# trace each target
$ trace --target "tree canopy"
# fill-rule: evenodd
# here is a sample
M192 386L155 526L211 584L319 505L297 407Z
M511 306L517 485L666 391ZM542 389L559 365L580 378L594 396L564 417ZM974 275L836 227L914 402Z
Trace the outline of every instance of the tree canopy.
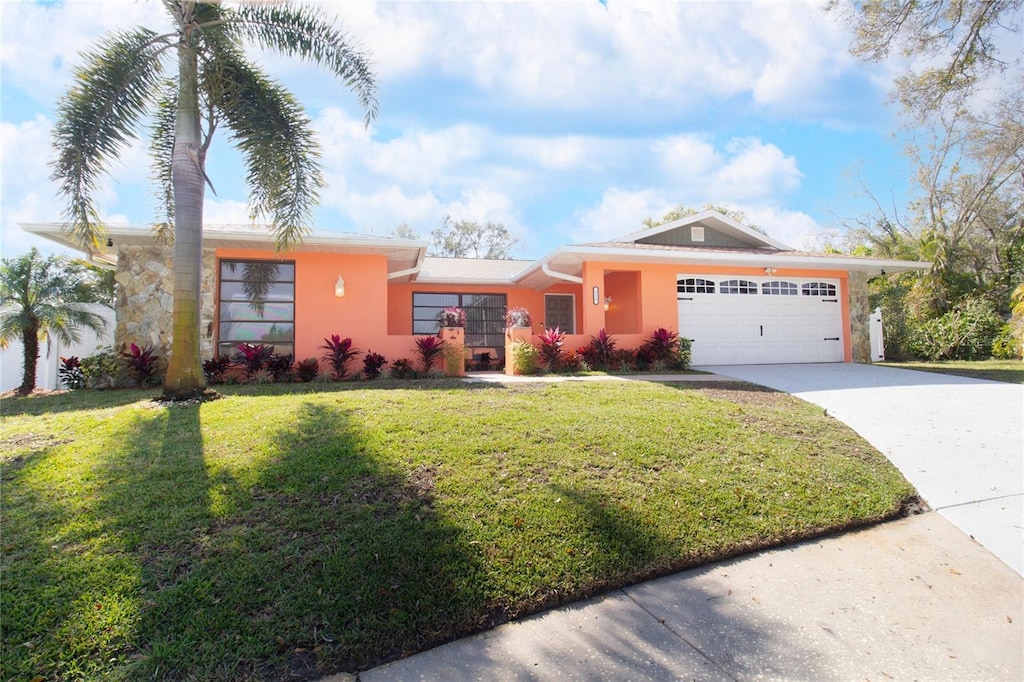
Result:
M895 51L908 60L908 67L894 82L893 97L902 104L907 153L915 170L913 195L905 207L886 205L875 197L875 212L847 220L847 248L856 252L931 261L929 272L881 278L874 282L876 302L885 304L887 347L894 346L897 354L956 356L958 339L1000 326L992 322L1010 314L1010 294L1024 278L1024 75L1021 71L1019 0L871 0L839 5L856 30L851 52L869 61L885 60ZM976 339L968 345L972 356L983 344ZM1022 333L1019 327L1005 327L1001 333ZM934 342L944 335L956 343Z
M43 258L35 248L26 254L15 258L5 258L0 261L0 347L6 348L12 340L20 340L23 345L23 381L17 392L24 394L32 393L36 385L36 366L39 355L39 344L53 337L65 344L79 342L81 329L90 329L99 333L105 330L107 321L93 310L95 305L110 306L104 286L90 269L82 263L55 256Z
M492 222L481 223L467 220L455 220L450 216L445 216L438 227L431 232L431 243L427 250L430 255L444 257L495 259L509 259L518 241L503 224Z
M139 27L114 32L100 40L75 71L73 85L60 102L54 132L53 176L66 200L66 230L88 251L100 250L105 230L93 196L111 160L124 153L149 121L151 154L163 216L156 224L160 235L174 242L174 300L172 346L165 387L167 397L188 396L205 387L199 359L199 287L202 256L202 223L205 186L214 186L205 169L205 159L217 129L224 128L244 157L252 221L269 223L281 251L295 245L306 234L324 182L320 168L320 148L307 115L291 93L247 58L244 47L273 51L321 66L354 91L370 122L377 114L376 86L368 60L321 9L299 5L256 2L233 7L211 2L163 0L170 24L157 30Z

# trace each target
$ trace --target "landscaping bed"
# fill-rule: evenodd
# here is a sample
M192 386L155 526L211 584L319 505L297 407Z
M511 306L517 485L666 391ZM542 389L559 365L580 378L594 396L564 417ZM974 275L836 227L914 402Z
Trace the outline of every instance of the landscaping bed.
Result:
M3 636L0 678L43 678L292 679L365 668L551 606L705 562L898 515L915 492L887 460L845 426L796 398L746 384L577 382L502 386L436 381L361 384L236 386L224 388L225 399L199 404L156 404L140 391L99 391L3 400L0 445L3 485Z

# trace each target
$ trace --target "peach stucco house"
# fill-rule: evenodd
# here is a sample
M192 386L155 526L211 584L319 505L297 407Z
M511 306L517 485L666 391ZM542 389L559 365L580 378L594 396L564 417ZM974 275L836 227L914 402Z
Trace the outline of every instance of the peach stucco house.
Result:
M519 305L532 312L534 334L555 326L568 333L567 347L583 346L603 327L624 347L636 347L658 327L670 328L693 340L693 365L869 361L867 281L872 276L927 267L927 263L798 252L717 212L707 211L607 242L561 246L538 260L488 260L427 257L427 242L315 231L294 251L276 254L270 234L257 227L207 225L204 234L202 327L204 356L229 352L240 342L273 344L279 353L293 353L296 358L319 357L324 338L334 334L352 338L358 348L383 354L388 360L413 356L413 337L437 333L437 313L450 304L467 309L466 352L488 352L497 359L504 355L504 313ZM109 226L108 250L97 258L117 268L118 293L115 344L134 342L169 350L171 295L170 249L156 245L148 229L136 226ZM71 247L58 224L30 224L25 230Z

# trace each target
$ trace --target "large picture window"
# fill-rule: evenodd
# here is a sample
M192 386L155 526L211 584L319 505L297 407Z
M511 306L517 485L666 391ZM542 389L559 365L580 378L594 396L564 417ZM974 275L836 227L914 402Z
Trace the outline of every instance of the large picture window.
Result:
M417 293L413 293L413 335L435 334L439 331L438 316L445 307L459 307L465 310L467 318L465 333L465 345L469 347L489 347L497 349L503 354L504 342L504 319L508 298L503 294Z
M240 343L262 344L272 346L277 354L294 354L295 300L295 262L240 260L222 260L220 264L218 307L218 355L232 355Z

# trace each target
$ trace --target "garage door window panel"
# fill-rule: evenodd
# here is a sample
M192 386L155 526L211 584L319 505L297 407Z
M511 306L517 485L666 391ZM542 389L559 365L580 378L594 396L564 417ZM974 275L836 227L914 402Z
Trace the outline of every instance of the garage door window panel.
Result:
M837 293L836 285L825 282L810 282L802 285L802 294L807 296L824 297L835 297Z
M722 294L749 294L756 295L758 292L758 286L756 282L745 280L734 280L721 281L720 290Z
M762 294L767 295L773 295L796 296L799 292L799 288L795 283L786 281L770 281L761 284Z
M691 293L714 294L716 286L714 281L700 278L685 278L677 281L677 293Z

